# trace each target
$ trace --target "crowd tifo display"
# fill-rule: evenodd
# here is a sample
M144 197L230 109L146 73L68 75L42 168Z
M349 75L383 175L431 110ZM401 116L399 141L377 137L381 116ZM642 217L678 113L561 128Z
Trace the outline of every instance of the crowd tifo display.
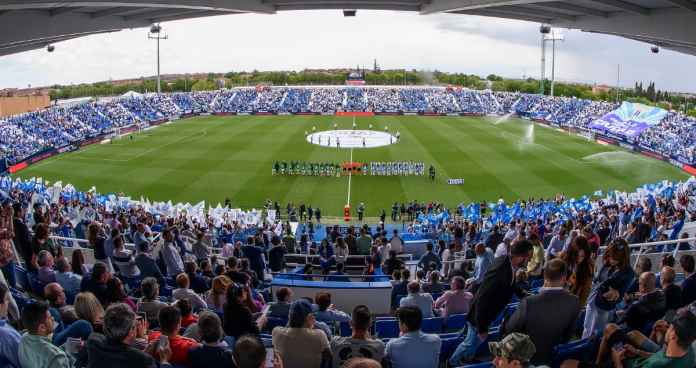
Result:
M511 113L616 144L659 158L689 165L695 163L694 148L696 141L695 119L682 114L636 104L620 105L608 102L527 94L432 87L336 87L296 88L286 87L257 89L248 87L204 92L133 96L100 100L69 106L59 106L40 111L0 119L0 156L7 159L9 164L30 164L46 156L79 148L109 134L129 132L139 127L161 123L170 119L200 114L334 114L366 113L370 114L475 115L502 115ZM650 115L638 122L633 121L631 111L643 112L635 115Z

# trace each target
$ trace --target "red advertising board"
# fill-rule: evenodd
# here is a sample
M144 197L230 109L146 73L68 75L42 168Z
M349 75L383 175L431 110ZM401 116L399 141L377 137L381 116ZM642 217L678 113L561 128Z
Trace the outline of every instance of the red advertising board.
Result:
M12 175L13 174L21 170L26 168L28 165L26 161L24 161L17 164L13 165L9 167L9 171Z

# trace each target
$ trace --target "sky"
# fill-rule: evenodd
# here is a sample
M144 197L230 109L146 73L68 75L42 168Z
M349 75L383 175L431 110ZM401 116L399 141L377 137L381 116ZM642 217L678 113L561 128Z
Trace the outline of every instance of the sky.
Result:
M299 11L281 12L274 15L248 14L221 16L163 23L164 32L170 37L161 44L161 73L225 72L247 70L301 70L305 68L327 68L363 66L371 68L375 58L382 69L411 69L465 73L483 76L494 74L515 78L530 77L538 78L540 73L540 37L536 23L454 14L421 15L409 12L359 11L356 17L343 17L341 11ZM147 29L143 28L87 37L56 44L53 54L44 49L0 57L0 89L5 88L93 82L114 79L136 78L155 74L155 42L147 39ZM696 92L696 74L692 73L695 57L664 50L657 54L650 53L650 45L617 37L560 29L566 40L557 45L556 62L557 80L616 85L619 66L621 86L633 86L636 81L655 81L658 89L673 91ZM547 72L551 68L549 51Z

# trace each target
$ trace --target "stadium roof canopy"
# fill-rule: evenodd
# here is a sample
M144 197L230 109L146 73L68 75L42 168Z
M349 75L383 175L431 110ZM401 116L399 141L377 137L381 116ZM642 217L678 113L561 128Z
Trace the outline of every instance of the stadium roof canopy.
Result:
M153 23L173 20L239 13L272 13L289 10L336 9L364 9L414 11L422 14L449 13L515 19L549 24L553 26L614 35L645 42L696 56L696 0L102 0L88 1L0 0L0 56L43 47L56 42L92 34L117 31L129 28L146 27Z

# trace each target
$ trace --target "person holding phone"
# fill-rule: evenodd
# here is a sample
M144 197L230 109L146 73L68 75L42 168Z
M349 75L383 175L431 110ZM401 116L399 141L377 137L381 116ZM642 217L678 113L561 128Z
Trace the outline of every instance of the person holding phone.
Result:
M173 364L189 366L188 351L199 346L195 340L181 336L179 332L181 328L181 314L178 308L171 306L166 306L160 310L159 317L160 331L154 331L149 334L148 339L151 345L155 343L157 348L148 350L153 356L158 359L161 350L171 350L171 357L167 360ZM167 338L162 338L163 334Z

